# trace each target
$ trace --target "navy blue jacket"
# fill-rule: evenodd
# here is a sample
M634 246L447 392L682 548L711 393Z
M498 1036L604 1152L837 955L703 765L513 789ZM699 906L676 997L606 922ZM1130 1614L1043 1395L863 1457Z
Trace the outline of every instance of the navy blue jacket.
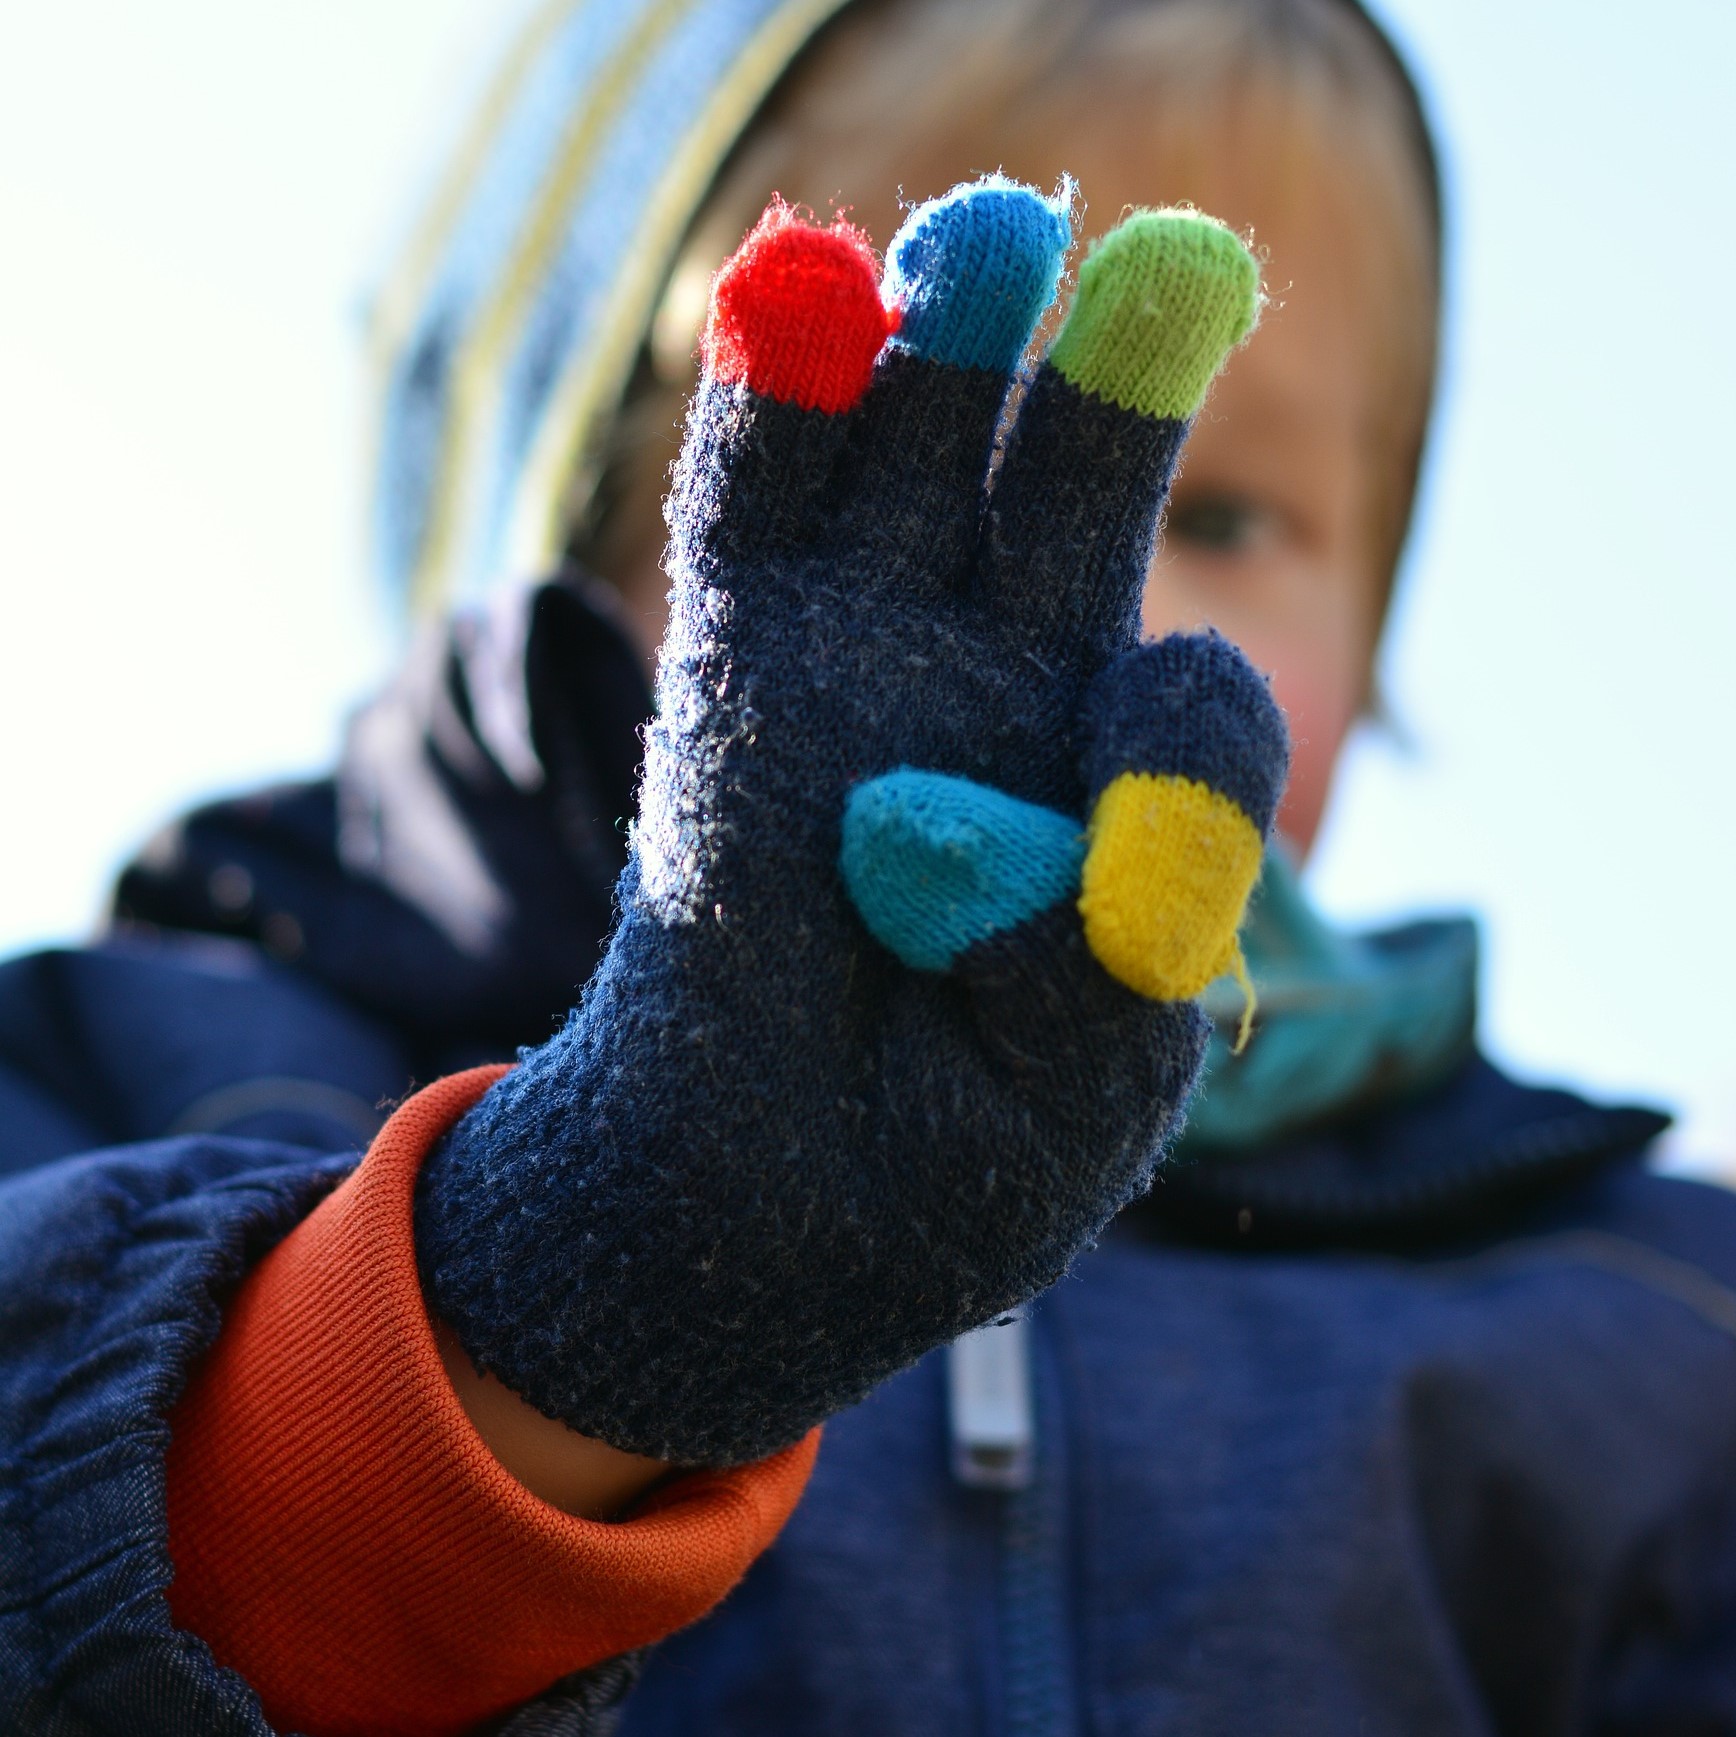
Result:
M1233 1164L1173 1171L1034 1312L1038 1476L1016 1494L962 1489L950 1475L941 1359L928 1359L831 1424L812 1487L785 1534L718 1613L658 1649L625 1707L624 1733L1399 1733L1736 1732L1736 1196L1644 1172L1657 1117L1518 1086L1471 1056L1449 1081ZM588 973L604 930L646 699L631 653L572 587L540 591L519 626L461 627L359 721L337 778L203 810L153 846L121 881L115 932L100 945L0 966L0 1691L0 1731L255 1734L266 1729L247 1688L168 1622L164 1418L241 1275L335 1183L408 1083L545 1036ZM559 1686L506 1729L577 1733L607 1728L630 1671L605 1668ZM441 904L441 864L484 891L480 924ZM529 707L491 705L483 684L524 680Z

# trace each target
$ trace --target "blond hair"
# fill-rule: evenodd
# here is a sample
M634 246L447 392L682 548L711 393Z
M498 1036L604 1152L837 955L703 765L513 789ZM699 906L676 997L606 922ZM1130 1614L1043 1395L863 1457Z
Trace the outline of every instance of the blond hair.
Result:
M1415 91L1392 49L1354 0L859 0L817 38L779 85L722 169L674 267L609 446L603 483L573 539L579 558L607 578L636 561L661 534L656 510L696 372L694 348L710 277L773 193L820 211L848 207L884 240L896 222L895 195L915 200L988 169L1052 183L1058 166L1025 149L1031 137L1063 137L1080 89L1152 168L1151 203L1192 203L1207 171L1239 151L1265 194L1304 215L1330 201L1353 274L1365 288L1382 401L1370 438L1377 481L1370 545L1389 588L1407 529L1433 394L1439 329L1440 223L1434 157ZM1120 213L1088 213L1085 237L1109 227ZM909 174L938 172L939 185L907 186ZM1244 229L1247 215L1222 209L1215 214Z

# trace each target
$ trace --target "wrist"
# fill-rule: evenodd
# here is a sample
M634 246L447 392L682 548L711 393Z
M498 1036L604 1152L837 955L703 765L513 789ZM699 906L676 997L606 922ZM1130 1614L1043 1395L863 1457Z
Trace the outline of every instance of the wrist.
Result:
M576 1518L604 1521L616 1518L673 1469L668 1462L618 1450L542 1414L492 1375L475 1368L449 1325L434 1322L435 1341L451 1385L469 1421L502 1468L539 1499Z

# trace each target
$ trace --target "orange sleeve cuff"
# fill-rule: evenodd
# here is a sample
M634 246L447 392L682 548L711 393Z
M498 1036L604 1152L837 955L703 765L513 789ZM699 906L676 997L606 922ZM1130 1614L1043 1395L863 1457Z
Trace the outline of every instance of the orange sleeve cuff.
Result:
M700 1617L732 1587L790 1516L811 1472L819 1433L759 1463L731 1471L690 1473L653 1494L624 1522L577 1520L539 1500L501 1468L471 1425L444 1372L420 1289L412 1239L412 1188L423 1156L505 1070L486 1067L450 1077L413 1096L388 1120L359 1168L258 1266L230 1306L222 1333L172 1414L167 1473L173 1618L254 1686L273 1725L328 1737L359 1733L428 1737L459 1733L533 1697L567 1674L651 1642Z

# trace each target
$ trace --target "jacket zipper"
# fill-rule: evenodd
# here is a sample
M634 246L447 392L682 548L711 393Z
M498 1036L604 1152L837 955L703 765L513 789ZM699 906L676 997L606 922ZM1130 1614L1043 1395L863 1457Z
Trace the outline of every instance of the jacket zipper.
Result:
M995 1509L995 1588L1000 1684L998 1737L1075 1737L1078 1731L1067 1587L1067 1484L1057 1376L1048 1345L1028 1310L1020 1310L955 1342L949 1349L948 1385L953 1475L959 1484L980 1493Z

